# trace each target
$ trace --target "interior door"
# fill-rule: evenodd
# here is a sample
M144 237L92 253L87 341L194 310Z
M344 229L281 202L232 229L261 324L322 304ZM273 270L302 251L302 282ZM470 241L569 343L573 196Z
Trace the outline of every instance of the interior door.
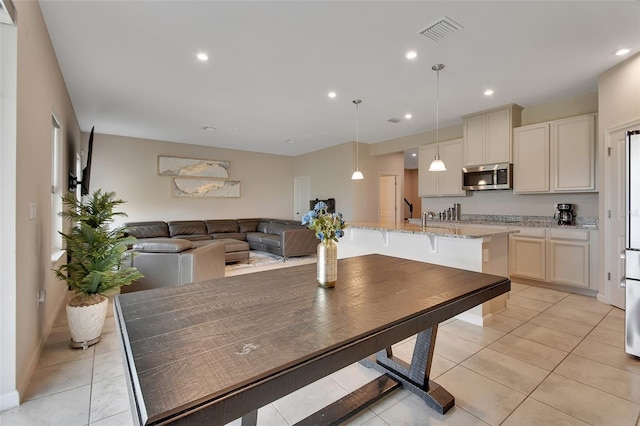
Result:
M303 215L307 213L310 209L309 201L310 201L310 176L301 176L299 177L294 177L294 208L293 215L294 219L298 220L302 220Z
M380 202L379 207L379 220L383 223L396 223L396 201L397 197L396 192L397 184L397 176L381 176L379 184L379 198Z
M608 297L607 303L625 310L625 289L620 287L620 282L624 277L624 260L620 258L620 254L624 251L626 244L625 234L626 230L626 132L633 129L633 125L609 133L609 145L612 154L606 156L606 190L604 194L606 198L605 235L605 267L606 279L605 284L606 288L605 293Z

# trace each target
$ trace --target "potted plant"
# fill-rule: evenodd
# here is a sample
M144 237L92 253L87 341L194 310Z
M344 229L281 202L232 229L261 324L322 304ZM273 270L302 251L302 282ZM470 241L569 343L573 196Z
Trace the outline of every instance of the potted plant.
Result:
M124 212L114 211L117 206L125 202L116 198L115 193L97 190L83 203L73 192L62 197L64 208L60 216L70 219L74 225L68 233L61 233L66 246L69 261L55 270L56 276L67 283L74 294L68 303L66 308L71 337L70 346L86 348L99 341L106 314L108 300L105 295L144 276L133 267L124 267L123 259L133 254L126 249L137 240L133 237L127 236L121 227L108 229L116 216L127 216Z

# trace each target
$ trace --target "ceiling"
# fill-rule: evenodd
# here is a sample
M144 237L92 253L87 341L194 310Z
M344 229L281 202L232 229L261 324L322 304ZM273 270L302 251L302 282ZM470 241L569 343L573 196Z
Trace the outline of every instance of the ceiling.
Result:
M359 97L359 141L370 144L436 128L436 73L430 69L436 62L447 65L440 73L439 127L461 123L459 116L513 102L525 107L597 91L597 75L640 51L640 1L470 1L324 1L77 1L39 0L45 20L81 129L102 133L295 156L356 139L356 110L352 100ZM436 42L417 32L445 16L464 27ZM622 46L632 49L626 56L613 55ZM210 55L207 63L196 59L198 51ZM412 61L404 57L412 49L418 54ZM482 94L488 88L495 90L492 96ZM338 95L332 99L326 95L332 90Z

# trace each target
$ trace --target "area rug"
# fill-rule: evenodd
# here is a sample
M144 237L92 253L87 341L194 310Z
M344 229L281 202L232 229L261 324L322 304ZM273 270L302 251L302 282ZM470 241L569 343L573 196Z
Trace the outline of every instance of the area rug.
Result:
M251 250L250 253L249 263L241 262L227 264L225 268L225 276L229 276L238 275L273 269L283 268L316 262L316 255L312 255L288 258L283 263L283 257L264 252Z

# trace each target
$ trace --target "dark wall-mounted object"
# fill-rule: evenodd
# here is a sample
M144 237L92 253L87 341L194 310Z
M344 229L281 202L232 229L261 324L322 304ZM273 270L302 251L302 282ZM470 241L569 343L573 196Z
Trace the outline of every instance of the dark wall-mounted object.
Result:
M310 210L313 210L315 205L319 202L321 201L326 203L328 207L327 212L330 213L334 213L335 211L335 200L334 198L330 198L323 200L317 198L314 200L310 200Z
M77 185L81 185L81 195L84 196L89 194L90 190L90 180L91 170L92 156L93 146L94 126L91 130L89 139L88 144L88 150L86 166L82 169L82 180L78 181L76 176L73 173L69 172L68 177L68 191L73 191L76 189Z

